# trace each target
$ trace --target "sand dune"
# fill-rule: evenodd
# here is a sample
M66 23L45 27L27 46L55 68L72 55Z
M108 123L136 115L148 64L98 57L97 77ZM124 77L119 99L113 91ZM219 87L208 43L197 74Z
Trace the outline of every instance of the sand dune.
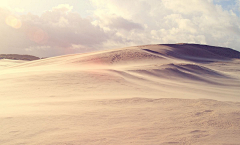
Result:
M0 59L4 59L19 60L24 60L29 61L41 59L38 57L30 55L26 55L12 54L0 54Z
M24 63L29 61L23 60L18 60L4 59L0 59L0 69L3 69L7 67L14 66L17 64L19 64Z
M164 45L152 45L138 46L119 49L82 54L75 54L55 57L26 62L22 61L14 61L15 65L6 61L0 61L0 104L1 108L0 117L0 144L12 145L19 144L112 144L209 144L239 144L240 131L240 103L240 52L227 48L193 44L166 44Z

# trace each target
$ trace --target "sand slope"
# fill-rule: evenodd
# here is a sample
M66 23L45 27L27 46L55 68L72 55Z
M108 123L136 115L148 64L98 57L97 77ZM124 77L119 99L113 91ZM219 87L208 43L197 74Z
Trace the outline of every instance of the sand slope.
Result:
M0 104L1 108L0 117L0 144L101 144L198 144L238 144L240 133L240 74L240 52L227 48L193 44L167 44L165 45L150 45L131 47L121 49L82 54L77 54L54 57L8 66L6 61L1 61L0 84Z

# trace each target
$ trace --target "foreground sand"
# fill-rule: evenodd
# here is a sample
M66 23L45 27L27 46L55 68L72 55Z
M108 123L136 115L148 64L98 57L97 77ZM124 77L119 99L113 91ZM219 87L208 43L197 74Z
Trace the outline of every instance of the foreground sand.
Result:
M146 145L161 144L240 144L240 137L240 74L240 57L239 52L228 49L211 47L199 45L183 44L179 45L154 45L134 47L102 52L61 56L28 62L18 61L18 65L11 65L10 61L0 60L1 67L0 78L0 144L12 145L19 144L54 144L58 145L75 144L142 144Z

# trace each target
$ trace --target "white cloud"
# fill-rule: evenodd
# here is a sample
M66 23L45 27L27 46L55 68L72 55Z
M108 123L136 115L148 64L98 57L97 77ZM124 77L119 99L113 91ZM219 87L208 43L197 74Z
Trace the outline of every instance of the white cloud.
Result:
M42 45L44 46L30 46L27 48L24 49L27 51L33 51L38 50L42 50L46 51L51 48L50 46L46 46Z
M99 26L104 28L108 30L124 30L128 31L135 30L142 30L143 28L144 27L140 24L133 22L130 20L128 20L120 16L112 15L105 15L97 18L99 19L93 22L94 25L99 25Z
M52 8L52 11L55 11L64 12L62 13L66 12L70 12L73 8L73 6L71 6L68 4L61 4L57 6Z
M172 43L185 42L200 43L212 45L225 46L240 50L240 41L239 43L240 35L240 18L232 11L225 10L219 5L215 5L212 0L208 0L204 1L200 0L183 0L179 1L165 0L157 1L159 0L141 0L137 1L133 0L128 1L108 0L103 0L99 1L95 0L91 0L97 8L95 14L102 20L106 15L114 15L130 20L135 23L143 25L144 30L140 31L126 32L118 31L118 35L122 37L128 38L126 46L130 43L136 45L152 43ZM100 23L99 26L105 27L107 26Z
M0 9L0 40L0 53L28 53L39 56L51 56L64 54L90 51L102 49L116 48L135 45L163 43L176 43L185 42L198 43L230 47L240 50L240 19L234 10L229 10L223 9L221 5L215 5L213 2L217 0L182 0L180 1L166 0L102 0L91 0L92 4L94 5L95 9L91 17L84 18L79 14L72 11L73 7L67 4L63 4L46 11L40 15L26 14L16 15L10 10ZM21 22L21 27L17 29L11 26L16 25L7 25L5 21L7 16L12 16ZM47 46L47 49L38 49Z
M15 8L14 10L19 13L21 13L25 12L25 9L21 8Z
M0 48L1 53L28 53L39 56L48 56L61 55L69 53L73 53L91 51L96 50L105 41L114 37L117 41L118 37L114 33L110 32L105 32L101 27L92 25L92 19L83 18L77 13L71 12L72 7L67 5L60 5L60 6L53 8L53 10L44 12L41 16L30 14L30 13L18 16L18 20L22 22L22 26L17 29L14 29L15 25L11 27L5 23L5 19L10 16L15 18L14 14L10 11L5 9L0 9L3 15L0 16L0 34L1 42L0 41L1 50ZM44 49L38 49L47 45L48 47L47 51ZM80 49L71 49L76 47L74 46L85 46L83 47L77 47ZM14 20L9 22L15 22Z

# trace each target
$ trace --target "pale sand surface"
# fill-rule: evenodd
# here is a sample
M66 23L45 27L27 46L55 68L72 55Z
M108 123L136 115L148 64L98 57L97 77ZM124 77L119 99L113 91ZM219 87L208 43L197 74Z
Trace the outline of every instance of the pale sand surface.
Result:
M84 54L77 54L55 57L28 62L20 61L0 60L0 145L30 144L37 145L47 144L51 145L106 144L142 144L146 145L199 144L235 144L240 144L240 57L239 52L228 49L212 47L206 46L185 44L183 45L151 45L126 48L115 50Z
M3 69L7 67L13 66L17 64L21 64L22 63L27 62L29 61L21 60L16 60L4 59L0 59L0 69Z

